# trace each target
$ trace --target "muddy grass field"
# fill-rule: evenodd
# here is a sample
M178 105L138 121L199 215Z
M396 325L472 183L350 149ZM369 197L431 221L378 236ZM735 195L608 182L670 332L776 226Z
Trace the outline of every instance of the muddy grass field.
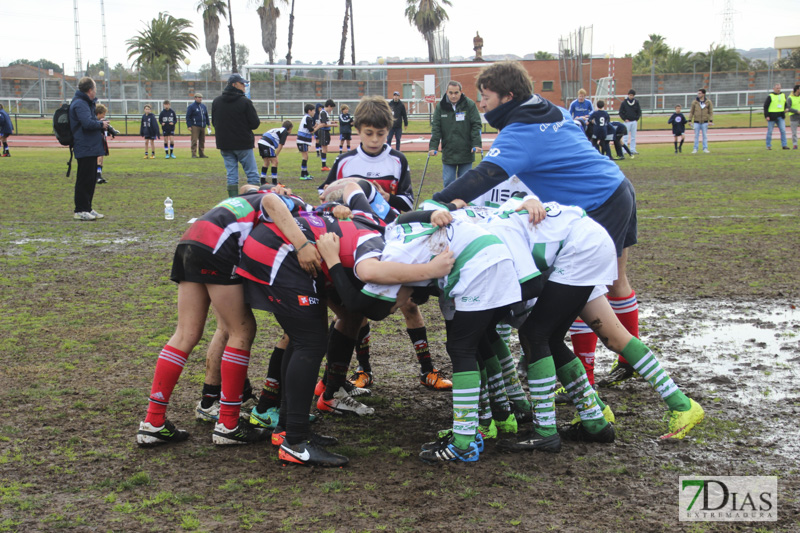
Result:
M205 346L215 325L209 320L206 339L193 353L169 405L169 418L192 434L187 443L142 451L133 442L138 423L144 417L155 360L176 324L176 288L168 279L173 249L189 218L200 215L225 196L223 163L216 150L208 160L141 160L139 150L113 150L104 170L109 183L98 188L94 205L107 219L93 223L72 221L72 180L64 177L65 152L21 148L0 162L0 182L4 200L0 215L0 514L0 531L406 531L800 531L800 395L796 389L800 359L798 261L800 246L800 158L796 152L768 151L756 142L715 144L711 155L674 155L670 146L647 146L640 157L620 163L638 191L640 242L631 253L630 278L640 301L643 340L655 349L676 382L706 409L706 420L683 441L663 442L656 438L665 431L662 402L640 379L601 393L617 415L617 441L610 445L565 444L560 454L501 454L490 441L478 464L427 466L417 459L420 444L451 423L450 394L427 391L416 381L417 365L402 320L395 317L373 327L374 395L365 401L377 410L374 417L360 419L323 417L314 430L338 436L351 465L333 470L281 466L271 444L219 449L210 443L211 426L195 421L193 411L203 380ZM774 475L779 477L778 522L757 523L678 522L679 477L683 475ZM254 382L262 380L279 330L269 315L258 313L259 328L249 373ZM424 305L434 362L449 372L438 306ZM291 177L300 162L296 153L281 157L282 180L310 199L315 185ZM439 159L429 166L422 196L433 194L442 181ZM424 155L410 154L415 193L425 162ZM163 220L164 197L175 199L176 220ZM611 353L599 349L598 374L604 374L612 362ZM572 418L572 410L562 406L558 414L561 424Z

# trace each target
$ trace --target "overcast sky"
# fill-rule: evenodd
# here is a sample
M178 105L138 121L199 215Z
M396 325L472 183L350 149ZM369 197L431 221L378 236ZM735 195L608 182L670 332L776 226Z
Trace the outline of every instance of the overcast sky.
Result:
M477 30L484 39L483 55L514 54L521 56L541 50L557 53L559 38L567 36L581 26L593 26L592 52L596 55L609 54L618 57L637 52L650 33L664 35L668 45L690 51L705 51L713 43L721 43L725 0L655 0L557 3L528 0L453 0L446 26L451 56L473 56L472 39ZM65 65L67 74L74 72L75 54L73 16L73 0L5 0L0 9L1 34L0 66L19 58L36 59L45 58ZM378 57L427 57L427 48L422 36L410 26L404 15L406 0L353 0L357 61L376 61ZM210 61L205 49L201 15L196 10L197 0L104 0L109 64L129 64L125 42L161 11L190 20L201 44L189 57L192 71ZM296 0L292 59L307 62L332 62L338 59L345 0ZM800 1L794 0L769 4L763 1L733 0L734 46L744 49L772 47L775 36L800 34ZM250 63L266 62L267 56L261 47L260 26L254 0L231 0L236 39L250 49ZM103 56L100 0L78 0L82 60L95 62ZM289 7L276 0L282 12L278 25L276 58L284 58L287 52ZM226 25L221 30L220 45L229 43ZM348 41L347 60L351 55Z

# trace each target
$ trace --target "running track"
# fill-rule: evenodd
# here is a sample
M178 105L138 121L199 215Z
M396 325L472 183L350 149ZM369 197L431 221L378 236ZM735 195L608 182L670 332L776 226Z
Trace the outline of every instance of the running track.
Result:
M760 128L709 129L709 142L756 140L764 140L766 136L766 127ZM60 147L54 136L46 135L12 135L10 139L12 147L32 147L49 148ZM637 131L637 144L672 143L673 139L671 131L641 131ZM402 142L403 150L413 152L427 151L430 135L420 135L408 134L403 136ZM133 136L121 136L110 141L110 148L122 148L141 149L143 140L139 137ZM186 150L190 149L191 139L187 136L179 136L174 138L176 147ZM485 150L489 148L497 134L484 134L482 137ZM206 136L206 149L215 149L214 136ZM692 144L694 140L694 134L692 130L687 130L685 144ZM288 137L286 144L286 148L296 148L295 137ZM359 143L358 135L354 134L351 145L356 147ZM775 132L773 138L779 142L779 133ZM337 139L333 136L331 147L335 146ZM156 148L160 149L160 141L156 140Z

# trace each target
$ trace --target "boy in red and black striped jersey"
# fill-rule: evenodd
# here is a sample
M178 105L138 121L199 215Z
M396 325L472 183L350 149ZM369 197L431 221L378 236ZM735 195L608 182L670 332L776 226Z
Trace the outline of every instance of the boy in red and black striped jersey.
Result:
M151 446L184 440L189 437L187 432L176 428L165 417L169 399L189 354L201 338L209 307L213 303L218 322L217 342L227 338L220 363L221 386L217 387L217 394L221 393L218 422L214 429L213 440L215 444L237 444L265 440L266 434L237 423L252 342L255 335L256 325L251 310L245 304L241 278L234 272L239 259L242 244L261 218L263 199L269 195L253 191L238 197L228 198L207 212L188 228L180 240L174 256L171 279L178 283L178 327L163 349L157 361L146 419L140 424L136 442L142 446ZM204 386L204 393L211 392Z

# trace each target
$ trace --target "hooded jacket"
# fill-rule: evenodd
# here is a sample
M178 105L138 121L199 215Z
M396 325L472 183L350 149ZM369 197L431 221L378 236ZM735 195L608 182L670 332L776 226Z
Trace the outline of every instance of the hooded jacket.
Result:
M564 205L577 205L588 211L598 208L619 188L625 178L617 164L594 149L566 110L555 105L538 95L534 95L524 101L512 100L486 113L485 117L489 124L500 131L491 148L479 165L433 196L434 202L447 203L457 198L468 202L505 181L514 175L540 198L542 202L555 201Z
M102 122L96 118L95 110L96 106L96 100L90 99L88 95L77 89L69 108L69 118L74 140L74 158L96 157L105 155L103 144L103 130Z
M260 120L251 100L245 96L244 92L229 84L220 96L213 99L211 117L215 130L216 148L222 150L252 150L255 144L253 131L259 127Z
M408 128L408 120L407 115L406 108L403 102L399 100L396 102L392 99L389 103L394 118L392 128L395 129L401 128L403 123Z
M432 132L428 150L437 150L441 141L442 160L443 164L456 165L474 162L474 154L471 148L481 148L481 119L476 104L462 93L454 108L446 93L434 111L431 124Z

